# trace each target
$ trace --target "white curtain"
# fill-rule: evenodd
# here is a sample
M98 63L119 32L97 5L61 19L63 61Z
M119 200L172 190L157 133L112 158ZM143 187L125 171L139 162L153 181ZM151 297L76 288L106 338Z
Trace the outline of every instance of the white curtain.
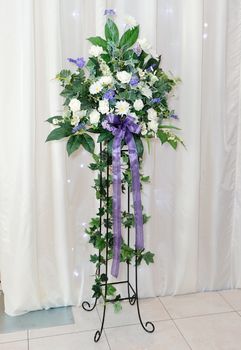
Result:
M182 128L181 134L188 149L180 148L175 151L154 141L150 155L145 155L144 172L151 176L151 184L146 185L143 194L143 204L152 217L145 231L146 248L155 252L155 264L150 267L140 267L140 289L142 297L158 295L177 294L197 291L241 287L241 117L240 103L241 99L241 4L239 0L131 0L20 0L0 0L0 36L1 40L0 71L1 126L0 131L0 266L2 285L5 296L5 311L10 315L17 315L28 311L55 306L77 304L91 294L93 268L88 260L91 252L84 230L97 205L92 188L93 175L88 168L90 157L84 150L67 159L64 142L44 143L50 127L44 121L49 116L61 112L61 100L58 96L59 88L53 77L63 67L70 67L65 58L88 55L88 44L85 37L102 34L104 22L103 9L111 7L117 9L119 25L123 27L123 14L132 14L141 25L141 36L146 36L156 50L163 55L162 66L181 78L182 82L171 101L179 116L178 126Z

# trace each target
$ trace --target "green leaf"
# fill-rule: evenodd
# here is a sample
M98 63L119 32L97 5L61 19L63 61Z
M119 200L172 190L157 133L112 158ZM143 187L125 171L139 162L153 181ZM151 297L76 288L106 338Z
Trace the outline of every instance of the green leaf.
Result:
M157 132L157 135L160 140L162 144L166 142L167 142L169 134L164 132L165 131L163 131L159 129Z
M69 70L64 70L66 69L62 70L56 75L56 79L57 79L66 84L69 84L71 80L71 71Z
M170 129L181 130L181 129L175 126L171 125L165 125L161 124L163 125L159 125L159 128L168 129Z
M98 36L96 37L89 37L87 40L91 42L94 45L102 47L106 52L107 50L107 44L106 40L105 40L102 38Z
M99 261L99 258L97 254L93 254L95 255L90 255L90 262L97 263L95 262Z
M68 136L71 134L71 128L66 127L66 125L63 126L59 127L58 127L51 131L46 140L46 142L55 140L59 140Z
M108 278L106 274L104 273L102 273L100 277L101 282L104 282L108 281Z
M112 155L113 144L114 138L113 138L108 142L107 146L107 150L108 154Z
M107 287L107 295L112 296L115 294L116 290L116 289L112 284L108 284Z
M151 264L149 263L154 263L154 254L148 251L149 252L147 252L143 254L143 258L147 265Z
M97 143L100 143L104 141L108 141L112 139L113 137L113 136L110 132L106 131L104 131L100 133L97 140Z
M107 41L110 41L115 43L116 44L118 43L119 39L119 32L117 27L115 23L110 19L108 19L105 26L105 36Z
M90 153L94 153L95 145L94 141L92 137L85 133L86 134L79 135L81 139L81 144L85 149L87 151Z
M138 156L142 158L144 150L143 144L141 138L135 135L134 136L135 142L137 150Z
M127 30L122 36L120 40L120 47L125 49L131 47L136 41L138 37L139 33L139 26L137 26L132 29Z
M53 124L53 121L54 119L61 120L64 118L61 116L54 116L49 118L45 121L50 123Z
M81 143L81 136L79 135L75 135L77 136L71 136L68 141L67 144L66 149L67 147L67 152L69 156L80 147Z
M115 302L114 303L114 311L115 313L119 313L122 309L122 306L120 301L119 300Z

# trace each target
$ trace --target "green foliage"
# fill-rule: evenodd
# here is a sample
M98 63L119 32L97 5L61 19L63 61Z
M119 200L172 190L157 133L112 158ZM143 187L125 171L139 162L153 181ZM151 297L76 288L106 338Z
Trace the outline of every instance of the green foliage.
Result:
M120 40L120 44L119 45L122 49L126 49L130 47L135 43L138 38L139 34L139 26L137 26L132 29L127 30L122 36Z
M55 140L59 140L63 138L68 137L70 135L71 135L72 128L71 128L67 125L63 125L59 127L58 127L51 131L46 140L46 142Z
M91 37L87 39L94 45L102 47L106 52L107 50L107 44L106 40L105 40L102 38L98 36L96 37Z
M119 38L119 31L115 23L110 19L108 19L105 26L105 34L106 40L112 42L116 44L118 44Z
M122 309L122 306L120 301L118 299L115 303L114 301L114 311L115 313L119 313Z
M59 121L60 121L64 118L61 116L54 116L49 118L45 121L50 123L53 124L53 120L56 119Z

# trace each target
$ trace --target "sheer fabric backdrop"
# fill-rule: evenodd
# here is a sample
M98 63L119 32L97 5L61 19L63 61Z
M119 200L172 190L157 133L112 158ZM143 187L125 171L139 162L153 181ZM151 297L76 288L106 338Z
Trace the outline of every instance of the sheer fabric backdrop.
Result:
M85 38L102 33L104 21L103 13L105 8L116 8L121 26L124 14L133 15L142 26L141 36L145 36L162 56L163 67L183 79L172 101L180 118L178 125L183 129L182 134L188 149L180 149L176 152L154 140L150 156L146 154L143 171L151 176L151 184L144 186L143 203L152 218L145 230L145 247L154 251L156 256L154 266L140 268L140 293L141 297L184 293L206 290L241 287L241 149L240 145L241 123L240 103L241 5L240 0L147 0L77 0L32 0L12 1L2 0L0 5L1 41L2 54L0 68L1 80L0 89L2 126L0 130L1 193L0 202L0 270L5 299L5 310L10 315L16 315L32 310L79 303L90 294L93 270L88 260L91 252L84 230L89 218L94 215L97 206L92 189L93 173L87 168L90 158L84 150L68 159L65 152L65 142L44 143L50 127L44 121L48 116L61 112L58 84L52 79L62 67L69 67L66 57L87 56L89 45Z

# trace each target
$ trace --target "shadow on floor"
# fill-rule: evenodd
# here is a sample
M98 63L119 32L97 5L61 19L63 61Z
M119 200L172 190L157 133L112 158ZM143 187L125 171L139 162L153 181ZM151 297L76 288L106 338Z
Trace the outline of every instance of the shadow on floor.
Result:
M33 311L23 315L19 316L12 317L4 313L4 295L0 291L0 333L6 333L29 329L38 328L45 328L49 327L60 326L74 323L74 319L71 307L64 307L52 308L47 310Z

